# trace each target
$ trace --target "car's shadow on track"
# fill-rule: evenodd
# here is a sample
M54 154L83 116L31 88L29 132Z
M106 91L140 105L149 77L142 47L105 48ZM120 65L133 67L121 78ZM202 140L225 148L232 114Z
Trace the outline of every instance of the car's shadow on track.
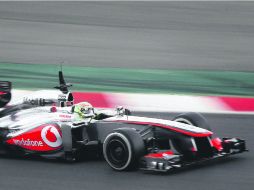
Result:
M16 161L15 160L27 162L37 162L44 163L65 165L72 164L88 163L93 162L101 162L105 160L102 158L96 157L91 157L83 158L77 161L68 161L64 159L57 159L53 158L51 159L45 158L38 156L21 156L5 155L1 155L0 157L0 161L1 159L12 160Z
M161 172L145 171L141 170L127 171L121 172L117 171L113 171L109 166L107 169L110 171L118 173L127 174L136 173L148 175L163 176L174 176L179 174L186 173L194 172L198 170L201 171L206 170L213 168L218 168L222 167L227 168L236 165L240 164L248 160L248 158L241 156L237 156L235 157L230 157L224 158L217 160L211 160L204 163L201 163L176 169L171 170L167 172ZM44 163L48 165L59 165L68 167L71 166L75 165L75 167L82 165L82 167L86 166L86 163L90 167L91 164L96 166L97 164L101 164L100 165L104 162L106 168L107 163L102 157L93 158L95 157L90 157L84 158L81 160L76 161L72 162L61 159L46 159L41 157L35 156L27 156L23 157L19 156L3 155L0 158L0 160L4 159L7 160L20 161L29 164L28 162L32 162L34 164L40 163L40 164ZM103 168L100 169L104 169L104 166Z

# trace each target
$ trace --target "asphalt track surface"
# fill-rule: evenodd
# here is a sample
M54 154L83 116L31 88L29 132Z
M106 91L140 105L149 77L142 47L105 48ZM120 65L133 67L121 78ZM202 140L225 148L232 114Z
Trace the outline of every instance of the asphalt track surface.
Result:
M249 190L253 189L254 183L254 177L253 173L254 165L254 154L253 127L254 119L252 115L248 116L244 115L212 115L210 114L206 116L214 131L218 136L231 137L239 137L246 139L248 147L251 151L240 155L236 155L227 159L210 163L206 165L202 165L167 174L145 173L141 171L125 172L116 172L109 168L105 161L101 160L94 160L84 161L72 164L46 160L42 159L12 158L0 157L0 189L17 190L38 190L42 189L53 190L88 189L112 190L116 189L127 190L133 189L137 190L168 189L180 190L185 189L192 190L223 190L227 189L234 190ZM156 113L137 113L138 115L159 117L160 118L171 118L176 114Z
M57 64L63 61L68 64L99 67L157 68L166 69L199 69L254 71L254 2L0 2L0 62L35 63Z

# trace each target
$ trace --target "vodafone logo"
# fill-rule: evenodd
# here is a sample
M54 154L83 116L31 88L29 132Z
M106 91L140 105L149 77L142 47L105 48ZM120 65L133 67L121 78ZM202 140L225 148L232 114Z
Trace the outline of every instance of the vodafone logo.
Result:
M62 145L62 139L60 134L57 128L53 125L48 125L44 127L41 131L41 136L44 142L49 146L54 148L58 147Z

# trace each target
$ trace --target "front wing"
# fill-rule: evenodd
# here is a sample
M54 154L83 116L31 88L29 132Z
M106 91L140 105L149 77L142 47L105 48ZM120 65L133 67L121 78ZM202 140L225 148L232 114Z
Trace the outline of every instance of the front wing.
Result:
M235 138L223 138L222 140L222 144L223 150L214 152L213 156L194 159L190 161L185 160L183 155L175 154L174 154L170 151L156 153L152 153L145 156L140 160L140 169L146 171L166 172L189 166L196 165L212 160L216 160L227 157L231 155L238 154L247 151L244 140Z

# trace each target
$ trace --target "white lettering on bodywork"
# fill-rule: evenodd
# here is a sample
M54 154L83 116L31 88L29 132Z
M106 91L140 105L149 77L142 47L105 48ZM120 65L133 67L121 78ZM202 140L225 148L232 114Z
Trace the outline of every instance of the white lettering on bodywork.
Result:
M39 146L37 147L42 146L43 146L43 145L42 141L32 141L29 139L24 140L23 138L20 140L15 139L13 140L14 144L21 146Z

